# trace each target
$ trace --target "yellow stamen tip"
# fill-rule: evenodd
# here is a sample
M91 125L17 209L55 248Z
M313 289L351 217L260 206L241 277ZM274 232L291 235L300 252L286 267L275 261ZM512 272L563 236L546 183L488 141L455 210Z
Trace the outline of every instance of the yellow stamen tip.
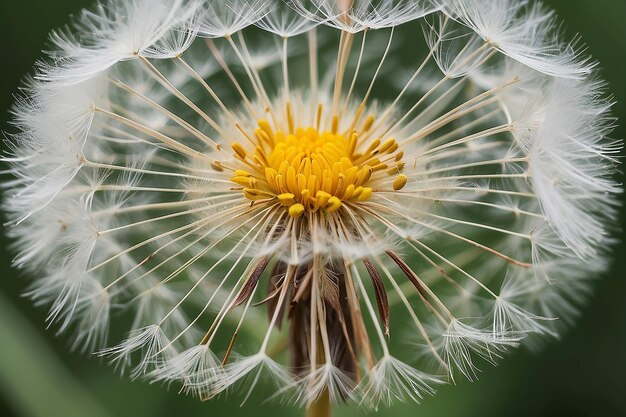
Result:
M334 196L329 199L328 200L328 205L326 209L327 212L332 213L338 210L342 205L342 201L337 197Z
M290 206L295 202L294 199L295 198L294 194L288 193L282 193L284 194L277 195L277 198L283 206Z
M302 204L298 203L289 207L289 214L290 216L295 218L299 217L304 213L305 209L305 208Z
M393 139L391 139L387 141L380 147L380 153L384 153L388 151L391 152L395 151L398 147L396 141Z
M231 181L235 183L244 187L253 188L257 187L256 186L256 181L255 179L248 176L235 176L231 178Z
M273 135L273 131L270 124L268 120L264 119L257 120L258 126L270 137L274 136Z
M370 187L363 187L362 191L358 197L357 200L361 202L365 201L370 199L373 193L373 189Z
M232 148L235 152L240 158L245 159L247 155L247 153L246 151L240 143L236 142L235 141L232 145Z
M243 170L236 170L235 172L235 176L238 177L249 177L253 176L248 172Z
M368 131L369 131L373 124L375 120L375 116L373 115L371 115L367 117L367 118L364 125L363 130L367 132Z
M407 175L401 174L396 177L396 178L393 183L393 188L395 191L399 191L403 189L406 186L408 179Z

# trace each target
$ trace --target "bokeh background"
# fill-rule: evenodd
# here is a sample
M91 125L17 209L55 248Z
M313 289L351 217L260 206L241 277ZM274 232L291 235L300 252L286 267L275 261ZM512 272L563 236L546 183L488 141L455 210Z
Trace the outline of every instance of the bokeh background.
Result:
M519 351L511 355L497 368L485 367L478 382L443 387L435 398L427 398L421 405L398 405L391 409L379 410L378 415L409 416L456 416L551 417L626 416L626 250L623 243L615 248L613 269L599 280L576 328L538 353ZM4 233L0 233L0 415L6 417L161 417L178 415L193 416L294 416L303 412L275 403L262 404L262 399L254 398L241 407L237 396L222 398L206 403L178 394L176 388L131 381L118 375L99 359L69 352L67 340L44 328L45 310L36 308L21 296L28 281L11 268ZM10 131L8 112L22 77L29 72L45 46L47 32L67 22L69 15L90 4L90 0L0 0L0 131ZM626 139L626 0L546 0L567 24L566 28L571 35L581 34L590 51L602 64L602 73L617 101L614 112L622 121L614 136ZM365 410L343 407L335 413L340 417L363 415ZM624 212L620 220L626 229Z

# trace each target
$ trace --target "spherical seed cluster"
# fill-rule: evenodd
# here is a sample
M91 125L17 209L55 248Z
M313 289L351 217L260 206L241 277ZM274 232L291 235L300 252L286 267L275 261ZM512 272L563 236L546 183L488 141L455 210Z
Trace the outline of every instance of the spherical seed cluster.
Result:
M254 147L254 152L248 152L244 146L237 142L232 145L236 157L243 165L230 180L243 187L244 196L252 201L260 202L277 200L287 208L290 216L299 217L305 212L316 212L320 210L329 213L339 210L344 202L355 201L362 202L370 199L373 191L372 186L380 176L396 176L393 189L400 190L406 185L407 177L401 173L404 166L402 152L398 152L398 145L394 139L388 139L382 144L380 138L374 139L362 153L356 151L362 136L366 137L375 119L372 115L361 122L354 120L351 125L363 124L360 131L353 129L344 133L337 132L338 120L334 122L332 131L319 132L323 108L319 106L316 128L294 128L292 119L288 123L289 129L286 133L281 130L274 132L268 120L258 120L258 128L254 130L254 139L248 138Z
M595 63L554 31L556 18L539 3L519 0L106 0L78 16L71 28L52 33L53 51L42 62L13 109L15 129L3 158L14 177L3 185L16 266L35 278L28 293L38 305L50 305L49 323L74 334L72 347L99 353L138 378L182 385L183 391L207 400L240 385L248 396L275 384L273 396L288 396L318 414L331 402L353 401L371 407L397 400L419 401L438 385L462 376L474 380L481 362L495 363L508 349L558 335L573 318L591 283L606 267L621 186L614 180L621 141L611 139L610 104L594 71Z

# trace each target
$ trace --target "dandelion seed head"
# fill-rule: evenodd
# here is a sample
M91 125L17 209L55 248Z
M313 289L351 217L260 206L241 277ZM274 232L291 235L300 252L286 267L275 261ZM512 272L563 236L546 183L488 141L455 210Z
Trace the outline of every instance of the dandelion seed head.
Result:
M621 141L612 139L611 101L579 41L567 42L552 27L557 18L548 10L525 1L439 0L272 1L268 0L105 0L77 17L72 25L51 35L52 45L13 108L14 135L9 135L3 159L13 176L2 184L15 266L34 278L26 295L49 310L48 325L59 333L74 332L71 348L100 354L130 376L175 385L205 401L237 388L244 402L263 393L309 408L321 403L353 402L372 409L398 401L420 401L443 383L477 379L484 364L494 364L520 345L535 348L573 323L593 281L606 267L622 187L614 180Z

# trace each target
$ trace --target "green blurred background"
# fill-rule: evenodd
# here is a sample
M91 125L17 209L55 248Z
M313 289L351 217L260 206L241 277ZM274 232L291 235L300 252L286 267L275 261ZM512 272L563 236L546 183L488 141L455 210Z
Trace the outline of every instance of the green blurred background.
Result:
M600 279L577 327L536 355L522 350L505 359L499 367L484 369L479 382L443 387L436 397L426 399L422 405L398 405L391 409L380 410L379 415L408 416L530 416L539 417L626 416L626 249L622 243L615 251L612 271ZM11 268L2 233L0 239L0 415L7 417L99 417L114 416L155 417L179 415L248 416L294 416L303 412L276 403L264 404L256 397L240 408L237 395L205 403L177 394L176 389L136 382L117 376L114 371L96 358L68 352L66 338L58 338L44 327L45 310L33 307L29 300L20 297L28 282ZM45 44L48 31L67 22L68 15L91 3L87 0L0 0L0 130L7 131L8 111L22 76L30 71ZM571 36L580 33L594 56L601 62L603 75L610 83L610 89L618 102L613 111L623 121L614 136L626 138L626 0L547 0L566 23ZM353 416L367 414L365 410L343 407L336 416Z

